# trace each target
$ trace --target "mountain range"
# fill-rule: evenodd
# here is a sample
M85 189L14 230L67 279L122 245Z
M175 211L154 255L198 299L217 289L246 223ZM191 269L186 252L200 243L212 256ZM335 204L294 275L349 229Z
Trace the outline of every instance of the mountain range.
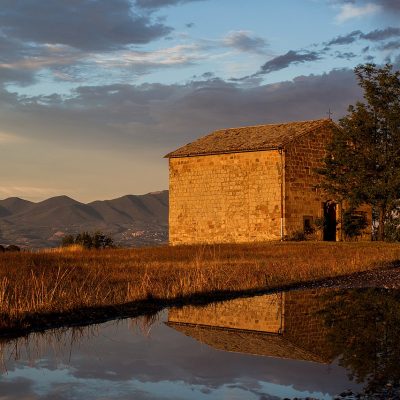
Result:
M168 228L168 190L140 195L128 195L111 200L97 201L85 204L66 196L57 196L37 203L14 197L0 200L0 244L14 244L26 248L35 248L52 247L60 245L63 236L67 234L74 234L85 231L93 232L99 230L111 236L115 244L126 247L135 246L158 244L167 242Z

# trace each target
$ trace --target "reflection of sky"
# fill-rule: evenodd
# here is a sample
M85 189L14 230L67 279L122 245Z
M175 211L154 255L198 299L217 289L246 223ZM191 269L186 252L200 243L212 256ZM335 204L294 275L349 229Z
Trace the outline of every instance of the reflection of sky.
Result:
M209 387L205 384L190 384L181 380L170 381L162 380L155 382L145 382L134 379L123 381L113 381L97 378L85 379L74 376L68 368L53 370L21 367L8 374L5 382L14 383L19 386L29 383L26 388L30 395L41 397L52 397L72 399L92 399L125 398L134 395L136 399L148 399L152 398L163 399L198 399L202 398L213 399L257 399L261 396L282 397L309 397L321 399L331 399L330 395L319 392L299 391L292 387L273 383L256 381L243 383L235 382L214 387ZM1 399L14 398L12 391Z
M351 386L347 379L345 370L335 365L326 365L301 361L279 359L218 351L181 334L159 321L153 326L149 338L133 328L130 321L101 324L97 329L73 342L71 330L62 334L37 336L26 345L22 345L19 350L20 357L18 361L6 361L7 371L0 377L0 400L37 398L66 399L107 399L111 398L160 399L242 399L310 397L325 399ZM5 349L5 360L15 346L10 342Z

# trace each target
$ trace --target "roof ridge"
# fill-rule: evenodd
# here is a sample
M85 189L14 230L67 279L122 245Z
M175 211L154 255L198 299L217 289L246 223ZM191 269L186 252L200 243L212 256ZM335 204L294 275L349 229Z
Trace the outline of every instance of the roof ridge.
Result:
M206 135L208 135L216 132L220 132L234 129L251 128L255 128L259 127L270 126L287 125L297 123L306 123L322 121L332 121L332 120L326 117L326 118L308 120L294 121L286 122L270 123L266 124L248 125L233 127L217 129L213 131ZM197 139L195 140L201 139L201 137Z
M175 158L217 154L235 153L278 149L285 146L303 136L319 130L330 129L336 126L335 122L328 118L320 119L288 122L220 129L211 132L167 154L164 158Z

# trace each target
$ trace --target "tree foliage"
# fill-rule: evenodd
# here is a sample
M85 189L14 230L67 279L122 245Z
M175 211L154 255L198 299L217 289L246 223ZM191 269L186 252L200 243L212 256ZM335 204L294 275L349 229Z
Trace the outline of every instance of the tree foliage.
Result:
M339 121L340 129L334 132L331 143L327 146L327 154L324 160L324 167L318 171L325 177L321 187L334 196L337 201L346 201L352 209L366 203L374 208L379 216L379 229L378 238L384 240L385 223L390 217L393 209L400 196L400 71L393 71L393 66L389 64L380 69L372 63L355 67L355 73L359 84L364 92L364 101L349 106L347 115Z
M99 249L110 248L114 247L113 240L112 238L99 231L92 233L88 232L84 232L73 235L72 234L64 236L62 239L62 246L67 247L75 244L83 247L87 249Z
M361 236L363 230L368 227L368 222L365 214L357 212L353 209L348 209L343 213L343 217L342 224L344 233L347 239L354 239Z

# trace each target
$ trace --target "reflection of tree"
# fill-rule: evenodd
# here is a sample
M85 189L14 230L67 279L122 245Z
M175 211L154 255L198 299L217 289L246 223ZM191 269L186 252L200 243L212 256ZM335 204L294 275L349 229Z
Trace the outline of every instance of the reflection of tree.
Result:
M350 377L360 383L365 381L366 385L365 390L370 393L382 392L388 383L395 387L399 385L400 379L400 291L389 291L378 289L364 289L335 292L325 296L323 316L329 329L328 337L335 357L339 357L339 363L350 371Z

